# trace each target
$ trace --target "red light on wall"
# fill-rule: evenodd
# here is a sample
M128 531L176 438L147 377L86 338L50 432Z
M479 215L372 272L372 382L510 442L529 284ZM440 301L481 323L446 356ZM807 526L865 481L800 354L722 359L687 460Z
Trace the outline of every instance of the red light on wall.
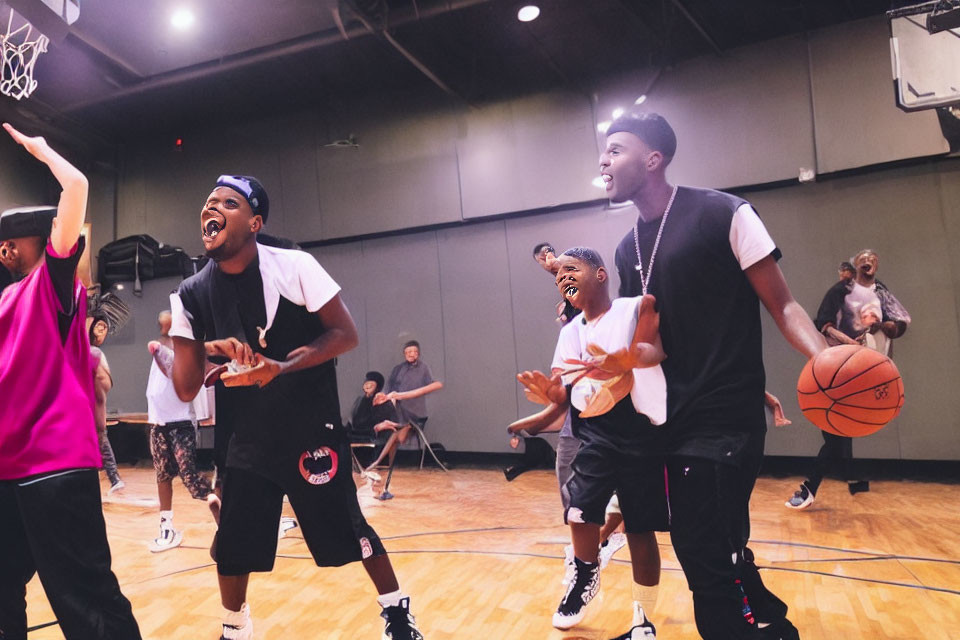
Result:
M183 139L181 138L177 138L175 142L175 147L176 145L177 149L181 149L183 145Z

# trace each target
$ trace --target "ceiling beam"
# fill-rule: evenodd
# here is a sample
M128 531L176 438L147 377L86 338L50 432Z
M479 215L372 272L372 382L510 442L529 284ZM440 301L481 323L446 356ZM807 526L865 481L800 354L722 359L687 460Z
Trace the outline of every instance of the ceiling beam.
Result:
M357 22L264 47L254 50L152 76L114 92L72 104L62 109L66 113L74 113L101 104L190 81L206 78L255 64L317 49L342 41L372 34L368 28ZM412 7L391 19L391 27L399 26L416 21L418 13L421 20L472 6L486 3L491 0L441 0L426 6L418 6L416 13Z
M688 10L681 0L670 0L673 5L678 9L685 18L711 47L718 56L722 55L723 51L712 37Z

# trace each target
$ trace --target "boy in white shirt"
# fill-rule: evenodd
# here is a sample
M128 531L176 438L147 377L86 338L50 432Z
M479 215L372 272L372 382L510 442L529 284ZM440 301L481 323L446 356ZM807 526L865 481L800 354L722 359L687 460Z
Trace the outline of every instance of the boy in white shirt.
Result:
M565 630L579 623L585 615L585 606L599 591L598 538L607 505L615 490L618 495L631 552L635 583L647 592L634 596L639 603L654 603L661 566L654 531L669 529L663 462L655 442L661 436L657 426L666 420L666 383L660 364L664 357L658 334L658 317L653 296L610 300L608 288L608 274L598 253L588 248L569 249L558 258L557 285L562 297L582 312L561 330L550 378L537 371L521 373L518 378L533 398L551 405L544 418L549 420L571 407L574 433L583 444L573 463L574 474L567 485L571 501L564 518L571 525L576 571L552 621L555 627ZM633 628L625 638L655 638L655 630L641 606L637 606Z

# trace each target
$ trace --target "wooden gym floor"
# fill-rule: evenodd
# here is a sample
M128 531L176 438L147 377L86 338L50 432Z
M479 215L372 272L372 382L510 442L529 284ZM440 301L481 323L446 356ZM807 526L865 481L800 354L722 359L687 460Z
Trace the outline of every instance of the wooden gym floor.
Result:
M602 589L582 625L564 633L551 628L550 617L562 595L562 548L568 536L561 523L555 477L548 471L528 472L509 484L497 470L420 471L400 469L393 479L394 500L383 503L361 496L367 517L383 538L426 640L461 638L490 640L527 639L605 640L626 630L630 617L630 575L627 549L621 550L602 575ZM872 482L872 492L851 497L840 482L825 481L818 502L806 512L789 512L782 504L795 487L795 479L760 478L752 500L753 544L766 584L790 605L790 616L805 640L960 639L960 486L911 482ZM133 607L145 639L216 640L221 612L215 570L207 551L215 528L204 503L193 500L175 480L175 523L184 533L183 547L160 554L149 553L147 543L157 533L157 507L138 506L135 500L156 498L152 470L123 468L127 496L104 506L116 574ZM338 569L317 569L296 529L280 543L274 573L253 575L249 594L257 639L379 639L382 626L374 591L359 563ZM660 536L663 565L660 599L653 616L661 639L696 638L691 598L666 534ZM36 627L55 620L37 578L28 587L29 624ZM63 639L58 627L48 626L30 633L30 640Z

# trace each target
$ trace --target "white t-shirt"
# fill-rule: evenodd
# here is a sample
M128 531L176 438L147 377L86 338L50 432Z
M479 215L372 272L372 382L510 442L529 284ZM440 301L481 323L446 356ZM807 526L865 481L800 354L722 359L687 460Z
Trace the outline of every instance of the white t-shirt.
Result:
M638 307L641 297L615 299L607 312L592 322L584 323L583 313L579 314L561 330L552 365L554 369L567 369L575 366L564 363L568 359L586 361L596 360L587 353L587 344L595 344L610 353L627 347L636 329ZM654 425L663 424L666 419L666 380L661 366L633 370L634 385L630 395L636 412L646 415ZM589 400L600 387L604 381L583 378L572 387L570 400L572 405L581 411L585 409ZM567 385L576 374L563 377Z
M880 299L876 291L876 285L865 286L853 281L853 287L844 299L844 304L840 311L838 328L851 337L857 337L866 327L861 320L861 314L864 307L871 306L875 307L882 321L882 308Z
M735 211L731 224L729 239L732 250L740 265L741 270L745 270L771 254L776 249L776 245L756 212L750 204L743 204Z
M197 415L193 403L186 403L180 400L176 393L172 380L165 376L155 361L151 358L151 366L146 393L148 408L148 420L151 424L164 425L169 423L185 421L197 422ZM201 395L205 395L201 389Z

